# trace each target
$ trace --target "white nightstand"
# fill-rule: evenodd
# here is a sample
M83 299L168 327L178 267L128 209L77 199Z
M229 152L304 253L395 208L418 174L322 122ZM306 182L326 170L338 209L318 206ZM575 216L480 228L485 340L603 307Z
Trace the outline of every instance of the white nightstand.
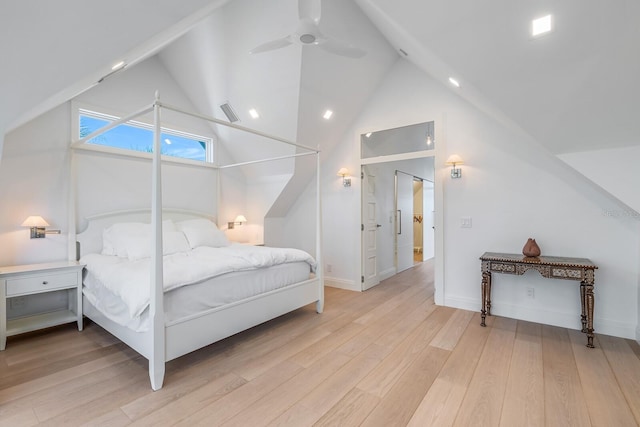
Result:
M59 262L14 266L0 267L0 351L5 349L7 336L19 334L71 322L77 322L79 331L82 331L82 272L84 265L74 262L65 261ZM55 291L66 291L68 301L66 309L39 313L17 318L7 319L7 305L12 299L36 294L40 294Z

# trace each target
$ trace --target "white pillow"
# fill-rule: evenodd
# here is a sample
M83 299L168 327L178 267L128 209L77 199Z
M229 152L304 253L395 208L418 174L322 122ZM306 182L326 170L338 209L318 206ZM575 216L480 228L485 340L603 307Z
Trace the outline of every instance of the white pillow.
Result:
M188 228L183 230L183 232L187 239L191 248L194 248L202 246L217 247L225 247L231 245L224 233L218 229L196 228Z
M103 247L102 254L123 257L128 257L127 250L128 243L131 238L143 237L149 233L150 224L132 222L130 223L116 223L103 230Z
M135 222L128 222L126 223L116 223L103 230L103 247L102 254L123 257L128 257L128 247L131 245L136 246L136 242L131 243L131 239L137 240L141 238L149 240L150 224ZM176 227L172 220L165 220L163 223L163 232L177 232Z
M130 260L137 260L151 257L151 236L148 232L145 236L140 235L132 237L127 243L127 255ZM163 233L163 255L168 255L183 252L189 252L191 249L184 234L179 231L168 231Z

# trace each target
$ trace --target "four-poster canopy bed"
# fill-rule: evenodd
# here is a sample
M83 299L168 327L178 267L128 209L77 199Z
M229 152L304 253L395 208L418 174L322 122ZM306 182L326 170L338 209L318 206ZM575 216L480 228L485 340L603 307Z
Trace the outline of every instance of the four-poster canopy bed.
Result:
M161 389L163 383L166 362L313 302L318 313L322 313L324 301L321 242L319 151L302 145L160 102L157 91L153 104L114 122L72 144L72 188L69 224L77 224L75 200L76 160L74 150L85 148L84 143L123 123L153 111L154 131L150 209L106 213L87 218L88 227L77 235L74 227L69 234L69 257L74 260L80 257L86 267L83 290L83 314L134 349L149 360L149 375L153 390ZM162 207L160 129L160 112L162 108L294 146L302 152L289 156L221 166L216 169L315 154L317 167L316 190L316 260L301 250L231 245L215 224L216 218L211 214ZM212 297L211 289L217 289Z

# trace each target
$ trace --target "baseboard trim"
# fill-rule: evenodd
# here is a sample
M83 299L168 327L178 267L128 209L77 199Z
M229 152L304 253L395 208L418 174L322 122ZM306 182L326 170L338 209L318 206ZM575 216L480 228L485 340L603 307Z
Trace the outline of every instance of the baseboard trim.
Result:
M361 292L362 290L361 284L357 283L353 281L330 277L325 276L324 281L325 286L326 286L353 291Z
M538 323L548 325L561 327L578 330L582 328L579 313L554 312L550 311L539 310L508 304L501 303L498 307L492 307L492 314L499 316ZM629 339L636 339L640 344L640 325L635 325L614 320L594 317L594 333ZM445 306L474 311L480 311L481 305L480 300L461 297L445 297Z

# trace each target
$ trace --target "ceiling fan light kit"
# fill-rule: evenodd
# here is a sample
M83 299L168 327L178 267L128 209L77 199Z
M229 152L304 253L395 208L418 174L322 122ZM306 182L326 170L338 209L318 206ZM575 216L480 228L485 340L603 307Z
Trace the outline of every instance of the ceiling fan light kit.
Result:
M299 0L298 6L299 18L299 22L295 31L286 37L274 40L261 44L250 51L251 55L283 48L295 43L303 45L308 45L317 46L328 52L338 55L351 58L360 58L366 55L366 51L357 47L330 38L323 35L319 29L319 25L321 14L321 0Z

